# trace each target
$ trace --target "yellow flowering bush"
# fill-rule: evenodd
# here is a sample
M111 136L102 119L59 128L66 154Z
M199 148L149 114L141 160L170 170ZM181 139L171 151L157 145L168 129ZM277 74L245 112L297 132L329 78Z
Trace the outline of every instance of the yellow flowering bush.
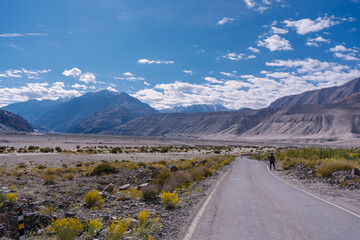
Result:
M119 220L115 220L110 223L106 229L107 230L106 235L106 239L109 240L118 240L122 238L127 230L129 226L129 221L126 219L121 221Z
M179 203L179 199L177 194L175 193L167 192L163 192L161 195L161 200L165 205L168 209L172 209L173 208Z
M97 236L95 235L99 232L103 225L103 223L102 223L100 218L96 218L98 219L90 219L92 220L88 221L87 226L87 231L86 231L88 236L92 237Z
M85 195L84 199L85 204L89 207L101 207L103 205L104 201L102 197L100 192L97 190L93 190L89 192Z
M8 193L6 196L8 201L10 205L12 205L18 200L17 196L19 195L16 193Z
M159 216L151 217L151 212L150 214L149 210L146 209L138 213L139 226L132 231L132 236L134 239L151 240L155 239L155 234L161 229L162 225L160 221Z
M55 232L57 239L62 240L73 240L82 232L84 227L82 223L78 219L74 218L64 218L62 219L57 219L52 222L50 229Z

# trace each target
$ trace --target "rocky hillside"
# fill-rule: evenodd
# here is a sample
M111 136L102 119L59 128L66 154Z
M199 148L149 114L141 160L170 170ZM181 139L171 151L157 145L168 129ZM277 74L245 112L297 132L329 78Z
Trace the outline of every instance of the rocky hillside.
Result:
M32 123L41 116L51 109L71 99L65 99L61 98L57 100L44 100L40 101L36 100L29 100L25 102L20 102L11 104L4 107L2 109L16 114L22 117L28 121L30 123Z
M159 114L155 114L135 119L125 124L103 132L105 134L123 135L146 136L179 137L192 137L209 138L218 136L222 136L229 139L239 135L249 129L259 124L263 120L273 114L278 109L263 109L261 110L249 110L222 112L200 113L181 113Z
M155 111L143 107L139 107L135 109L132 109L121 106L117 106L115 107L110 107L106 109L97 112L83 121L70 128L67 132L69 133L84 134L95 134L100 132L105 131L114 127L119 126L133 119L153 113L155 113Z
M65 132L71 129L74 129L79 132L78 128L74 126L84 121L98 112L107 109L115 108L120 106L135 111L148 114L157 113L157 111L146 104L132 97L125 93L119 93L106 90L87 93L62 104L52 109L35 121L34 124L44 127L52 131L59 132Z
M340 86L335 87L325 88L318 90L310 91L295 95L287 96L281 98L273 102L268 108L283 108L289 106L299 105L306 104L324 104L341 103L345 103L349 101L349 97L352 101L360 99L357 97L360 91L360 77L344 84ZM360 103L359 101L355 103Z
M9 133L24 132L26 133L33 132L33 128L31 126L26 120L19 116L9 112L2 110L0 110L0 133Z
M326 105L299 105L285 108L278 111L273 115L268 118L263 120L260 124L245 132L238 137L243 138L248 138L261 140L268 139L275 139L318 138L331 140L342 139L349 139L355 137L360 136L360 104L343 105L337 104L330 104Z
M204 112L215 112L228 111L232 111L220 104L199 104L197 105L192 105L184 107L185 106L178 106L168 109L161 110L162 113L185 113Z

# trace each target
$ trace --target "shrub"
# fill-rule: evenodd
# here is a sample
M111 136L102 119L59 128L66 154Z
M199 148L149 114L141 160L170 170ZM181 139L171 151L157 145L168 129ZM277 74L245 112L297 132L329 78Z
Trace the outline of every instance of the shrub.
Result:
M43 165L39 165L37 168L41 170L44 169L48 168L47 167Z
M162 225L160 221L158 216L154 217L151 217L151 213L146 209L145 209L138 214L139 226L135 229L134 229L132 233L132 237L135 239L151 240L155 239L154 235L161 229Z
M87 228L86 232L88 236L92 237L96 236L98 232L99 232L103 225L100 218L96 218L98 219L91 219L87 224Z
M56 237L60 240L74 240L83 230L83 225L78 219L74 218L66 218L62 219L57 219L53 221L50 228L55 232Z
M56 183L56 175L50 172L48 172L43 175L44 184L47 185L52 185Z
M62 149L60 147L56 147L55 150L58 152L62 152Z
M54 151L54 149L52 148L47 147L43 148L40 148L40 152L45 153L55 152Z
M106 229L107 230L106 235L106 239L109 240L118 240L122 238L127 230L129 225L129 221L125 219L126 220L121 221L119 220L115 220L111 222Z
M145 187L142 189L142 195L144 200L146 201L150 200L155 199L159 192L158 189L158 187L154 185L150 185Z
M105 162L100 164L99 164L92 170L91 174L94 175L98 175L107 174L116 173L116 168L109 163Z
M25 163L21 163L16 166L19 168L25 169L26 168L26 164Z
M73 180L75 175L72 173L68 173L70 174L66 174L62 175L62 178L65 180Z
M352 169L352 168L356 167L356 164L350 161L346 160L338 160L336 161L327 161L322 164L317 170L318 175L321 177L327 177L332 176L333 173L337 171L351 171Z
M83 199L87 207L101 207L104 202L100 193L98 190L93 190L89 192L88 192Z
M179 202L178 195L176 193L164 192L161 195L161 199L162 201L168 209L171 209L175 207Z
M49 216L53 214L56 210L57 209L53 206L45 206L41 208L40 209L40 213L43 215L49 215Z

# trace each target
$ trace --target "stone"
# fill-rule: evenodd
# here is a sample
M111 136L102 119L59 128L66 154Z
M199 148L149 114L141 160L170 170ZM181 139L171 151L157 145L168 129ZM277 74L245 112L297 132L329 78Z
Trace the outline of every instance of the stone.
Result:
M124 190L128 189L131 185L132 184L126 184L121 186L120 185L119 190Z
M144 184L140 184L137 188L139 190L140 190L148 186L150 184L148 183L142 183Z
M357 168L353 168L351 172L351 176L360 176L360 170Z
M76 214L72 212L68 211L69 212L65 212L64 216L67 218L71 218L76 216Z
M336 178L343 178L341 177L352 175L347 171L337 171L333 173L332 176Z
M109 193L112 193L114 190L115 185L114 187L114 185L110 183L104 190L105 191Z
M129 228L131 229L135 228L139 226L139 221L135 219L132 219L131 217L129 224Z
M174 172L178 171L178 167L174 166L173 165L170 169L170 172Z

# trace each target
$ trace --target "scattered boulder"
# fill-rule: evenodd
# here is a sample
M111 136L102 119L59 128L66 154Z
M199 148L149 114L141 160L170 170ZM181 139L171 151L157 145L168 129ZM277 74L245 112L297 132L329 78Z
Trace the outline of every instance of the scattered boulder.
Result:
M357 168L353 168L351 172L351 176L354 176L352 177L356 176L360 176L360 170Z
M71 218L76 216L76 214L72 212L68 211L69 212L65 212L64 216L67 218Z
M129 224L129 228L131 229L135 228L139 226L139 221L135 219L132 219L131 217Z
M115 185L110 183L104 190L105 192L112 193L114 191Z
M142 183L144 184L140 184L137 188L139 190L140 190L148 186L150 184L148 183Z
M350 176L351 174L347 171L337 171L332 174L332 176L336 178L341 178L345 176Z
M170 169L170 172L174 172L178 171L178 167L174 166L173 165Z
M126 184L121 186L120 185L119 190L124 190L128 189L131 185L132 184Z

